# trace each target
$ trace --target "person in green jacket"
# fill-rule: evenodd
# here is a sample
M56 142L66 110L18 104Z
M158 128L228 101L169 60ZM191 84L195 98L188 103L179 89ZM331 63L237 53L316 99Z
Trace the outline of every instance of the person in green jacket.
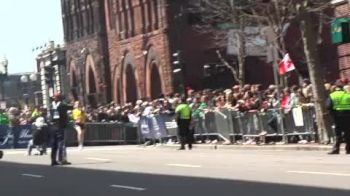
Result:
M9 119L5 112L3 111L5 110L0 110L0 125L9 125Z
M180 146L179 150L185 150L185 146L187 142L188 146L188 147L191 151L192 147L193 140L193 134L191 130L190 131L191 115L191 110L190 106L186 103L186 99L184 96L181 100L181 104L179 104L176 108L175 112L177 116L178 132L179 137L181 144L181 148Z
M333 118L335 125L336 140L334 145L332 151L327 154L339 154L340 152L340 145L344 138L346 144L345 151L346 149L346 154L350 154L350 120L349 122L350 116L350 94L347 92L343 90L343 85L339 80L336 84L336 90L332 93L331 93L329 98L327 101L327 107L331 114Z
M0 111L0 125L7 125L9 124L9 120L4 110L2 108ZM3 155L3 151L0 150L0 159L2 159Z

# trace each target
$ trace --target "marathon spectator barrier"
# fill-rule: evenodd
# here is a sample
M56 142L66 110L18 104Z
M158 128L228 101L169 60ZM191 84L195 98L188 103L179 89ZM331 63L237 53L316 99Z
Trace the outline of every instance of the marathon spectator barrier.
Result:
M0 149L20 148L25 148L27 147L29 142L32 138L32 126L30 125L23 125L15 126L13 127L4 125L0 125Z
M289 142L294 142L295 138L298 140L314 140L316 136L315 123L315 112L313 107L298 107L286 112L282 112L278 110L269 110L265 112L252 111L242 112L226 109L214 110L207 112L201 117L193 119L191 127L195 130L195 140L203 142L216 139L221 141L233 143L242 142L263 136L270 137L281 138L286 137ZM160 114L158 115L142 116L138 124L113 122L89 123L85 123L85 144L97 144L120 143L124 144L135 143L141 143L147 141L158 141L163 142L170 139L177 140L177 127L175 115ZM26 148L29 142L32 138L32 129L31 125L23 125L14 127L4 126L0 126L0 148ZM76 132L72 126L66 130L66 139L67 145L74 145L77 143L76 138Z
M85 126L86 133L85 134L85 144L103 144L114 143L131 144L135 144L140 142L139 138L140 138L138 131L138 126L130 123L86 123ZM32 131L32 125L21 125L12 127L1 125L0 128L0 149L19 148L27 148L29 141L33 138ZM66 131L66 144L69 146L77 144L77 139L76 132L73 126L69 126Z
M315 112L313 107L300 107L298 108L294 108L288 112L272 109L265 112L252 111L240 112L227 109L216 110L205 113L204 117L193 119L193 127L195 130L195 135L196 141L204 141L213 138L227 142L235 143L239 140L246 141L253 138L257 138L262 136L269 137L279 138L280 141L284 136L289 142L293 142L297 136L297 140L301 140L306 139L310 141L315 140L316 131L315 128ZM177 127L174 116L167 116L161 115L164 121L168 137L176 138L177 134ZM151 129L147 132L152 133ZM157 139L157 137L153 137L153 139Z
M84 143L87 144L104 144L113 143L128 144L132 144L139 143L139 136L138 129L137 125L131 123L109 122L101 122L99 123L86 123L84 126L85 130L85 134ZM69 145L73 145L77 144L77 137L76 132L72 126L66 130L66 143Z

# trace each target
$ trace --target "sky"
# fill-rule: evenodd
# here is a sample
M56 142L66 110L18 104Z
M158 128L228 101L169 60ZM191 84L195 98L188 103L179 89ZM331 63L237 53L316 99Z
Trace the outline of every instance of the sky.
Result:
M9 62L8 69L10 74L16 73L31 72L35 71L36 64L35 59L40 50L32 51L32 49L42 46L50 40L54 40L56 44L63 44L63 30L61 14L61 7L60 0L0 0L0 60L5 55Z

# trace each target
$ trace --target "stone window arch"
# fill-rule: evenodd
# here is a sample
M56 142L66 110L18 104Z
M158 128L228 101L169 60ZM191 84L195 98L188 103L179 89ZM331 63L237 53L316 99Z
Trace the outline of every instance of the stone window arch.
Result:
M158 57L156 52L154 51L152 47L151 46L148 50L147 54L145 67L146 73L145 77L147 97L156 98L161 94L164 92L164 82L165 80L161 64Z

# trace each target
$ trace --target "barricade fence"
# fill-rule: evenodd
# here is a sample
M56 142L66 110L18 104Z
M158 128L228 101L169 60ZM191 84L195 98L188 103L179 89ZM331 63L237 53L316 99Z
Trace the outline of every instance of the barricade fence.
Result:
M128 123L85 123L85 133L84 144L106 144L113 143L128 144L132 144L141 143L140 138L138 126L134 124ZM2 125L0 127L0 149L17 148L26 148L30 140L33 139L33 129L32 125L23 125L11 127ZM65 133L66 145L71 146L77 144L77 135L73 125L67 127ZM48 138L48 142L50 145L50 138Z
M279 141L283 139L287 139L287 142L294 142L297 140L306 140L310 141L315 139L316 135L315 116L315 111L313 107L297 107L299 108L294 108L287 112L276 109L271 109L264 112L252 111L242 112L226 109L217 110L208 112L200 117L192 119L192 127L195 131L195 137L197 141L213 140L214 139L232 143L243 142L252 139L262 137L273 137L274 141ZM142 141L151 140L161 140L163 141L170 138L177 139L177 127L176 120L174 115L171 116L163 114L147 117L142 117L139 124L140 134L142 137Z
M234 143L242 142L264 136L280 140L285 137L289 142L293 142L295 138L300 139L314 140L316 136L315 123L315 111L313 107L299 107L286 112L272 109L265 112L252 111L240 112L227 109L213 110L204 114L197 118L192 119L191 129L195 130L195 138L197 142L205 142L209 140L216 140ZM129 144L142 143L149 140L162 142L171 140L177 142L177 125L175 115L161 114L158 115L144 116L140 118L139 123L135 124L131 123L109 123L105 122L97 123L85 123L85 144L101 144L116 143ZM32 125L14 126L13 127L5 126L0 126L0 148L23 148L27 147L28 143L32 138ZM66 131L66 141L67 145L77 145L77 138L74 126L70 126Z

